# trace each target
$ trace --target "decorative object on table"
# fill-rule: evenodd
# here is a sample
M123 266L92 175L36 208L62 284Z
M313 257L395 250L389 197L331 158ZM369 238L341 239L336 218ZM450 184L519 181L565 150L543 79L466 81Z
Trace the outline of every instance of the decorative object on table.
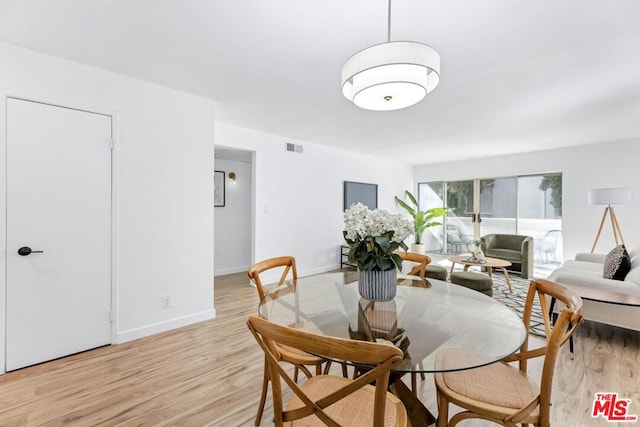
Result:
M398 204L408 212L413 219L413 226L414 242L411 247L411 252L423 254L425 253L425 247L422 243L422 235L427 228L442 225L442 223L433 220L442 217L448 212L448 208L442 207L431 208L424 211L420 210L417 200L413 194L407 190L404 195L410 200L411 206L396 196L395 199Z
M225 207L225 171L214 171L214 207Z
M468 249L471 255L468 259L464 260L470 262L475 262L479 264L486 263L484 252L482 251L481 244L481 240L475 240L466 245Z
M617 188L602 188L589 190L588 197L589 205L606 205L593 245L590 252L594 253L598 241L607 217L611 219L614 240L616 245L623 244L624 246L624 241L615 211L611 205L620 204L632 204L632 195L631 188L625 187Z
M347 60L342 69L342 92L345 97L359 107L367 110L384 111L396 110L408 107L419 102L439 84L440 58L438 53L428 45L417 42L405 41L399 41L391 42L391 0L388 1L388 23L387 42L372 46L357 53Z
M359 291L362 297L376 301L383 301L393 299L396 293L396 283L397 269L401 269L402 261L399 255L394 253L398 249L408 250L407 245L403 242L411 233L411 223L400 215L394 215L382 210L371 210L362 204L357 203L345 211L344 216L345 228L342 234L350 249L348 259L357 265L359 278Z

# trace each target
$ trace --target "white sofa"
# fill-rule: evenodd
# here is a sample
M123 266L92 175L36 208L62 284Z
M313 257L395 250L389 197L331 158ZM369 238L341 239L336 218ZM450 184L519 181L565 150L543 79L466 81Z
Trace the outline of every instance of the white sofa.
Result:
M607 279L603 279L603 268L606 255L600 254L579 253L574 260L567 261L549 276L549 280L562 284L578 286L582 288L588 288L611 293L612 299L618 301L623 300L625 295L631 297L625 304L610 302L596 301L583 295L584 311L584 319L640 331L640 248L628 251L631 258L631 269L623 281Z

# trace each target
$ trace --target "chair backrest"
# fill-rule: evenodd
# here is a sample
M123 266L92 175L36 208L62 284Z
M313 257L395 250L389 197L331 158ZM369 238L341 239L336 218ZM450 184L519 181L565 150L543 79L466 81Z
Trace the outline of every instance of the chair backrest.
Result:
M533 244L533 238L525 235L507 234L488 234L481 237L481 241L483 242L484 249L491 249L496 248L520 251L524 241L530 240Z
M562 231L553 229L554 230L550 230L545 234L544 239L548 241L552 241L556 243L557 244L562 238Z
M557 357L560 347L572 336L583 321L583 303L581 298L559 284L547 280L539 279L531 281L524 307L523 320L526 330L529 331L535 300L539 300L545 331L545 344L532 350L528 349L528 338L518 352L504 361L518 361L520 370L526 373L528 359L544 356L544 360L540 385L539 405L540 417L540 425L548 425L552 381ZM563 306L556 320L552 322L549 310L549 303L551 298L555 298L556 302ZM532 401L532 406L536 403Z
M431 262L431 258L426 255L402 251L398 251L397 254L401 257L403 261L407 261L412 262L417 264L412 267L406 274L413 276L419 276L423 281L425 278L425 274L427 265Z
M334 426L339 425L325 412L326 408L350 395L357 390L375 381L375 394L373 426L383 426L387 389L390 369L402 360L403 354L400 349L392 345L330 337L275 324L257 316L250 316L247 321L247 325L265 354L272 383L272 391L275 425L280 426L285 422L315 415L326 424ZM356 379L344 382L344 386L315 401L304 392L291 377L290 373L279 364L279 349L282 344L305 352L336 359L372 366L373 368ZM284 410L281 379L286 383L293 392L305 405L301 408Z
M291 271L293 280L297 280L297 274L295 258L291 256L282 256L263 260L251 266L248 271L248 276L255 284L260 300L264 299L265 293L265 289L259 275L264 272L275 268L284 267L283 272L277 285L283 284L287 277L289 271Z

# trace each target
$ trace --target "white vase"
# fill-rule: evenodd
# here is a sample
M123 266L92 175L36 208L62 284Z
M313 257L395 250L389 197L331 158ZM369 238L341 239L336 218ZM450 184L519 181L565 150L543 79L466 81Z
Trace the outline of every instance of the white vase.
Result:
M373 301L388 301L393 299L396 295L397 281L397 269L393 269L391 270L382 271L366 270L358 270L358 289L361 296L366 299Z
M412 243L410 247L410 252L424 255L426 250L425 247L425 245L423 244Z

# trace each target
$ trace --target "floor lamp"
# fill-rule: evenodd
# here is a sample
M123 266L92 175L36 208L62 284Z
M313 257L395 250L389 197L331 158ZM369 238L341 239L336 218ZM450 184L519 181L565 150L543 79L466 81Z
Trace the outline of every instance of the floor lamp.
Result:
M613 235L617 247L620 243L624 245L624 240L621 231L614 209L611 205L620 204L632 204L632 195L630 187L622 188L609 188L591 189L588 194L589 205L606 205L594 242L590 253L594 253L595 249L603 228L606 218L609 217L611 219Z

